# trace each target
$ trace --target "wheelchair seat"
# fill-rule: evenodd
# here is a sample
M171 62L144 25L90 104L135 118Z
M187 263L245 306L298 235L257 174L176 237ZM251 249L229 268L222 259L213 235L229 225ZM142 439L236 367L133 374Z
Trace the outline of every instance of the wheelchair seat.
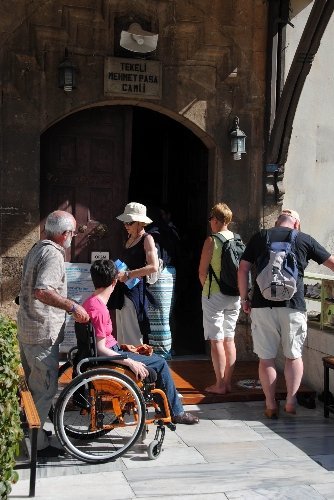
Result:
M135 377L133 372L126 366L117 363L118 360L127 358L127 354L116 354L114 358L113 356L107 357L101 357L97 355L97 348L95 332L91 322L85 323L79 323L75 322L75 332L77 344L77 351L73 359L73 364L75 368L82 360L89 359L89 363L94 366L98 365L100 366L107 361L113 364L115 368L128 376L138 382ZM147 367L149 374L145 381L151 384L155 383L157 378L157 374L155 370L150 367Z

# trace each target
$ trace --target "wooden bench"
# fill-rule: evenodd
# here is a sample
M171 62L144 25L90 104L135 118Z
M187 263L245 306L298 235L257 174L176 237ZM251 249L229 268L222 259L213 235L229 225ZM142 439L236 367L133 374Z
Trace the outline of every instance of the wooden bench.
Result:
M330 398L329 381L329 371L330 369L334 369L334 356L327 356L322 358L323 362L324 372L324 415L325 417L329 417L329 412L330 412L334 413L334 406L331 396Z
M40 419L35 405L27 384L22 366L19 366L19 396L22 418L22 428L24 429L28 428L30 432L30 458L28 462L30 469L30 474L29 497L35 497L36 468L37 460L37 438L38 430L41 426Z

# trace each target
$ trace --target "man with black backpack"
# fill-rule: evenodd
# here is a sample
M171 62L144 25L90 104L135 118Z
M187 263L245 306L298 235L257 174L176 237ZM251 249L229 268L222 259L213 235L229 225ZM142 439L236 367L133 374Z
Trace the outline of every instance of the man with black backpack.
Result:
M280 342L282 345L285 362L284 373L287 390L285 413L296 414L296 395L301 383L303 372L302 350L307 334L307 319L303 280L304 271L310 259L334 271L334 256L309 235L300 231L300 216L295 210L284 209L278 218L274 228L259 231L251 238L241 259L238 274L238 280L242 307L244 312L251 315L254 352L259 356L259 376L266 400L265 417L275 419L279 416L275 393L277 376L275 362ZM252 296L250 300L248 285L248 275L252 265L255 265L257 276Z
M236 358L236 351L234 339L236 323L239 315L240 305L240 299L237 280L237 273L240 259L245 247L239 235L235 234L227 228L232 219L232 213L229 207L223 203L219 203L212 208L209 220L212 233L205 241L203 246L199 268L199 278L203 287L202 299L204 338L210 341L212 361L217 382L205 389L208 393L223 394L231 391L231 380Z

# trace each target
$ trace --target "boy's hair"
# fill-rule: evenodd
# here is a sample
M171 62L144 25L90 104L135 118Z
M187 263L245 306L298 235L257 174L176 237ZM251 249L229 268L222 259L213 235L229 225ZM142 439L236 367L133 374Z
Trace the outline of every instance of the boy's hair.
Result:
M90 271L91 276L95 289L100 288L105 288L111 285L117 278L118 271L113 261L111 260L95 260L91 266Z

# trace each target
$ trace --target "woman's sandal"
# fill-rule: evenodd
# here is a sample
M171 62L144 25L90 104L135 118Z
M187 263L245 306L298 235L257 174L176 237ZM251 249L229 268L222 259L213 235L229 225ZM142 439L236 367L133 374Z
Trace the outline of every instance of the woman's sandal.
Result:
M292 415L296 415L296 408L295 406L290 404L286 404L284 407L284 412Z
M273 409L267 408L265 408L265 410L264 415L269 419L278 419L279 413L279 403L277 403L277 407Z

